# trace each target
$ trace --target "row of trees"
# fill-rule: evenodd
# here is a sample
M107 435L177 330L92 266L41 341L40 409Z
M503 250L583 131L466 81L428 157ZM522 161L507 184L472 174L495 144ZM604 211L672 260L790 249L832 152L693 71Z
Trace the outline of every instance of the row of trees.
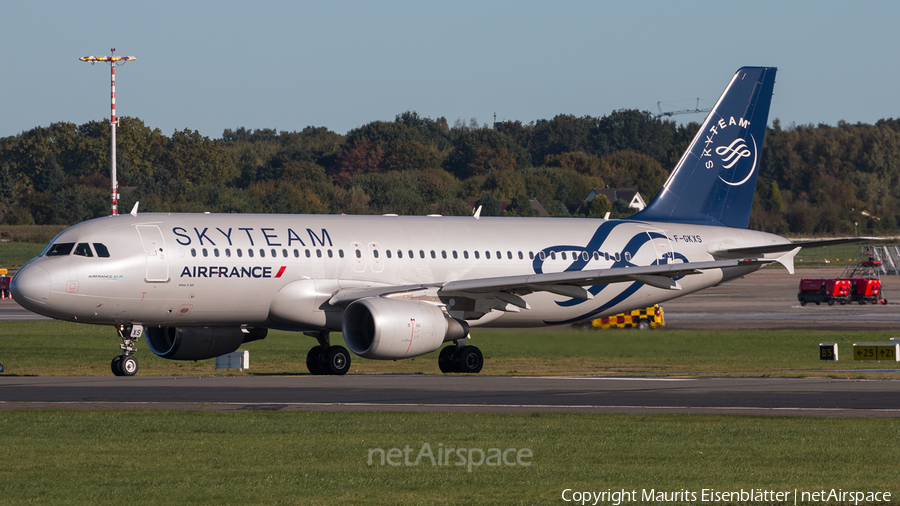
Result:
M342 135L321 127L308 127L299 132L238 129L225 131L220 139L210 139L188 129L166 136L135 118L119 117L117 157L122 210L139 200L143 211L378 214L383 213L464 215L472 213L472 201L484 205L482 214L533 215L529 201L536 198L553 215L601 216L611 209L615 217L629 212L622 204L599 201L584 207L583 200L593 187L637 188L646 200L652 199L698 129L696 124L681 126L640 111L622 110L600 118L563 115L526 124L514 120L490 127L422 117L413 111L400 114L392 122L374 121ZM777 119L767 133L751 226L760 230L807 235L847 234L859 231L888 232L898 228L900 197L894 189L900 177L900 120L883 120L874 125L803 126L783 129ZM8 223L68 224L108 214L109 186L109 125L104 121L83 124L55 123L0 140L0 216ZM500 201L512 202L502 211Z

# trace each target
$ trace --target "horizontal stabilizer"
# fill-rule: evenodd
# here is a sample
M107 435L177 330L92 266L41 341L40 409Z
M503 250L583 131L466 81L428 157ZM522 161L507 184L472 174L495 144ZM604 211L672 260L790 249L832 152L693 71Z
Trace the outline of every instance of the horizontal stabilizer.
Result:
M771 245L734 248L715 251L710 251L710 254L718 258L741 258L757 256L773 253L788 252L796 248L810 248L848 244L862 243L884 241L884 239L873 237L854 237L850 238L831 239L789 242L782 243Z

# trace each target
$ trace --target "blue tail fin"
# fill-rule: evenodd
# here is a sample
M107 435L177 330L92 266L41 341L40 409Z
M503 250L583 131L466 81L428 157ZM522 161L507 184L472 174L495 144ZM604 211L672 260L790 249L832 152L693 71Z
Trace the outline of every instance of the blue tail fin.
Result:
M734 76L658 195L644 210L631 217L636 220L702 224L744 228L748 226L776 72L775 67L742 67Z

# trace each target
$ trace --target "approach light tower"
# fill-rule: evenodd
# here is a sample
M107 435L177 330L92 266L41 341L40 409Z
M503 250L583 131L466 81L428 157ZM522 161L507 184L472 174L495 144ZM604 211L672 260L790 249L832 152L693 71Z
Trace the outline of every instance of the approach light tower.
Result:
M116 127L117 123L115 107L115 67L123 64L128 61L134 61L137 57L130 56L118 57L114 56L115 48L111 48L111 56L88 56L80 58L80 61L90 62L92 65L98 62L108 62L111 68L111 117L110 121L111 125L111 215L117 215L118 189L116 170Z

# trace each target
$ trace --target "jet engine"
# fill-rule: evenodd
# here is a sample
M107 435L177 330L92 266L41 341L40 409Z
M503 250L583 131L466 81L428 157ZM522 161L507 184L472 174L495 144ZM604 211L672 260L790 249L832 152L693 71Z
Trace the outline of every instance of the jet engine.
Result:
M236 327L159 327L145 329L145 339L151 351L161 357L173 360L200 360L217 357L235 351L244 343L266 338L267 329L263 328L248 329Z
M342 320L342 328L345 342L354 353L365 358L389 360L413 357L437 350L442 343L464 338L468 335L468 325L445 314L438 306L424 302L377 297L359 299L349 305L344 312Z

